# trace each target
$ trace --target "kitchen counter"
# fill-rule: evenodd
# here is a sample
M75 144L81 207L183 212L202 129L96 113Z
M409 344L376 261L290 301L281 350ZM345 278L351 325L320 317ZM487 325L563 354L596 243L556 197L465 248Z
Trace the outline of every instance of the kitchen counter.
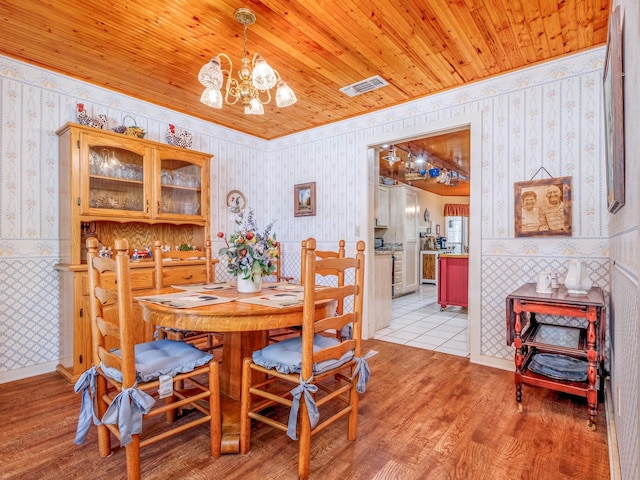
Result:
M369 337L373 338L375 332L389 326L392 315L392 260L391 255L392 251L376 253L374 261L374 288L375 308L373 313L369 319Z
M396 252L402 252L403 250L401 246L399 247L382 247L374 249L374 254L377 255L390 255Z
M459 258L464 259L464 258L468 259L470 255L466 254L459 254L451 253L449 254L441 254L440 257L455 258Z

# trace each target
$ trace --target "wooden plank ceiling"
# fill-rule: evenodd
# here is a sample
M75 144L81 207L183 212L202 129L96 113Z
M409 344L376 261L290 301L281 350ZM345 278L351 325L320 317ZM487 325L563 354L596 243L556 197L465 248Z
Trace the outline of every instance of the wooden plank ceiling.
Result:
M605 43L610 0L204 0L107 1L37 0L3 0L0 4L0 53L35 65L268 140L407 102L424 96ZM196 78L200 67L221 51L232 57L235 76L243 53L243 29L234 18L235 10L246 6L258 16L255 24L248 27L247 47L250 57L258 51L295 91L299 102L287 108L265 105L265 115L245 115L240 105L212 109L199 101L203 88ZM379 74L390 85L355 97L346 96L338 89Z

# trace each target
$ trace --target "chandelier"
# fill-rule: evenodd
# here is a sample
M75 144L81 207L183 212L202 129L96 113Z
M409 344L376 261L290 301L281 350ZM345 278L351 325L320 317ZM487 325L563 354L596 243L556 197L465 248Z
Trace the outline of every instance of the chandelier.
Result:
M401 158L397 156L396 152L396 148L393 144L389 146L388 154L382 157L382 158L388 162L390 167L394 167L392 166L397 162L401 160Z
M293 91L281 78L278 72L270 67L264 59L256 52L251 60L247 53L247 27L256 22L256 16L248 8L240 8L235 12L234 17L244 28L244 53L241 66L238 72L238 79L232 77L233 64L230 58L226 54L221 53L214 57L199 70L198 79L205 88L200 100L204 104L214 108L222 108L223 101L229 105L240 103L244 106L244 114L264 114L263 105L271 102L271 95L270 90L277 85L276 96L276 106L285 107L295 104L297 99ZM229 69L223 69L221 65L221 59L226 59L229 65ZM224 81L224 74L228 75L225 85ZM224 97L222 93L223 83L224 85Z

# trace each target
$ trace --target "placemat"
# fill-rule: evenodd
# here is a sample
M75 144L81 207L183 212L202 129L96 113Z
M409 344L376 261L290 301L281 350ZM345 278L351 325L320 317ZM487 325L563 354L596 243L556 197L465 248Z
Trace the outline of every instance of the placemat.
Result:
M206 293L211 291L229 289L230 289L236 286L228 282L218 282L214 283L201 283L197 284L175 285L170 286L173 288L187 291L200 292Z
M279 282L272 285L267 282L263 282L262 285L263 289L268 288L266 289L271 289L279 291L296 292L304 292L304 286L297 284L292 284L285 282Z
M236 299L236 301L240 302L279 308L296 305L302 305L303 301L303 292L290 292L282 293L270 294L253 297L241 298Z
M180 292L176 293L147 296L136 297L136 299L177 308L190 308L229 302L233 301L237 298L231 297L220 297L209 294L203 294L195 292Z

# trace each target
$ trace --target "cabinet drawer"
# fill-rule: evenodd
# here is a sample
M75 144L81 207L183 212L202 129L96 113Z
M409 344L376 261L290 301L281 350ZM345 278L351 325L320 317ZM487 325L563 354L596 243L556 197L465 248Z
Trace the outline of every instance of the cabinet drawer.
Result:
M402 283L402 272L395 272L394 274L393 283L394 285Z
M180 266L163 266L163 285L166 286L197 283L204 283L207 281L206 268L205 264L200 265Z
M132 290L139 290L154 289L154 269L150 268L136 270L132 269L130 273L131 279L131 286ZM111 272L107 272L102 277L103 287L109 289L115 289L115 273ZM83 295L89 295L88 275L84 274L82 277L82 289Z

